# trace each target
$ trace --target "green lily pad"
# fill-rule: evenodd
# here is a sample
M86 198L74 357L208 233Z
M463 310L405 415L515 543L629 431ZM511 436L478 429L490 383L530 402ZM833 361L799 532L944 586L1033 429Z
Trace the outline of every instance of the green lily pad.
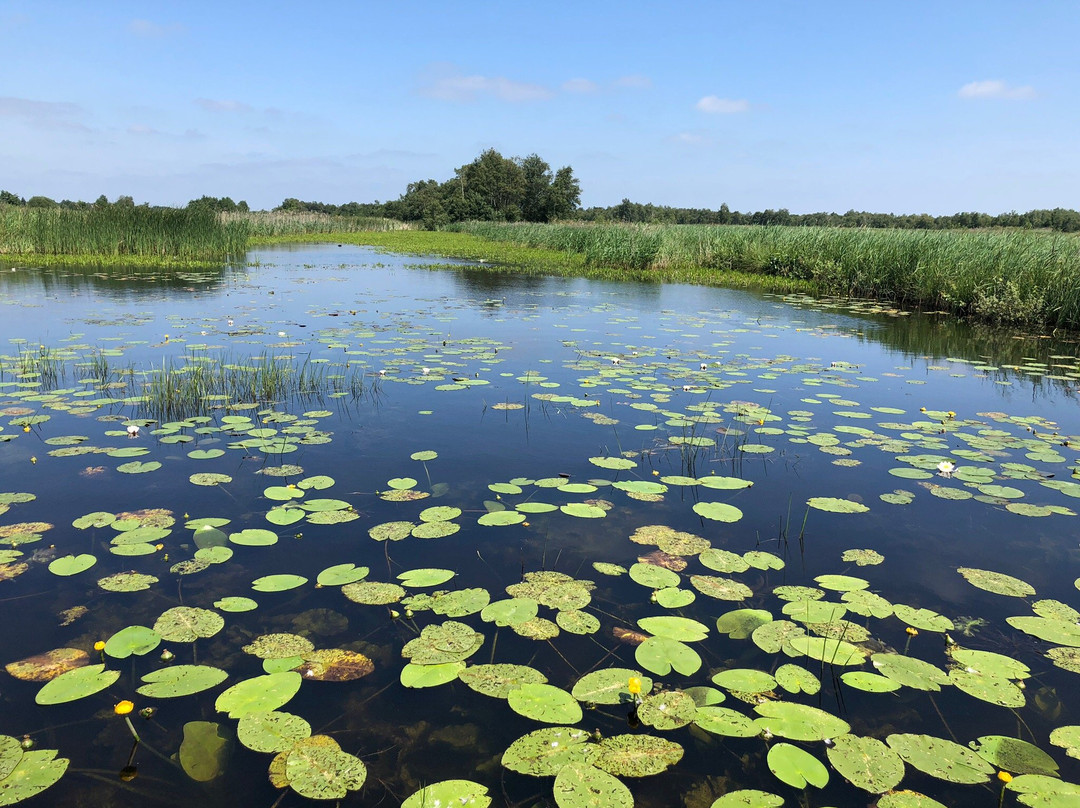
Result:
M496 698L506 698L511 691L529 683L542 684L548 681L544 675L535 669L527 666L502 663L469 666L460 672L459 678L472 689L482 694Z
M300 795L312 799L326 799L339 800L345 798L350 791L356 791L363 787L367 774L366 766L361 760L333 747L296 744L288 754L285 769L289 786Z
M399 601L406 595L406 591L396 584L383 582L361 581L342 586L342 592L350 601L367 605L385 605Z
M589 742L591 738L591 733L573 727L555 726L535 730L515 740L502 755L502 765L518 773L541 777L555 776L568 765L575 763L586 765L597 752L597 747Z
M15 804L31 798L55 784L67 770L69 760L64 758L56 758L56 750L42 750L22 751L18 745L18 741L7 736L0 736L0 754L4 759L12 761L10 769L0 781L0 805L5 806ZM15 740L15 747L9 746Z
M849 732L851 727L847 722L823 710L807 705L778 701L771 701L756 705L754 709L761 716L753 722L762 730L787 739L801 741L820 741L829 738L836 738Z
M252 588L257 591L264 592L279 592L286 591L297 588L306 584L308 579L302 576L293 574L277 574L260 577L252 582Z
M817 677L807 669L795 664L787 663L776 669L774 676L778 684L789 693L805 693L813 695L819 692L821 685Z
M507 696L509 706L516 712L530 719L553 724L574 724L582 719L581 707L571 694L552 685L537 683L527 683L512 691Z
M779 808L784 805L784 799L777 795L754 789L739 789L725 794L713 802L710 808Z
M727 635L733 639L746 639L760 626L773 620L771 613L766 610L752 609L737 609L721 615L717 620L716 626L719 633Z
M409 662L402 670L399 677L402 685L409 688L423 688L439 686L455 680L466 669L465 662L449 662L437 664L421 665Z
M258 636L250 643L242 647L243 651L264 660L283 659L290 659L294 657L301 657L314 650L314 644L306 637L300 635L288 633L271 633Z
M562 768L556 776L554 787L555 802L559 808L632 808L633 798L628 788L615 777L593 766L574 763L569 763Z
M861 691L875 693L893 692L903 687L900 683L887 677L872 673L861 671L850 671L843 673L840 677L844 684Z
M151 585L158 582L157 578L151 575L130 571L115 574L98 580L97 583L100 588L113 592L134 592L149 589Z
M106 670L104 663L76 668L63 673L49 681L40 689L35 697L36 703L42 705L54 705L78 700L102 691L114 684L120 676L120 671Z
M491 801L487 787L469 780L444 780L427 786L413 793L401 803L401 808L432 808L432 806L470 806L470 808L489 808Z
M484 636L465 624L454 621L448 621L442 624L426 626L421 632L420 636L406 643L400 654L418 665L430 665L463 661L476 652L483 644Z
M427 569L416 569L401 573L397 576L403 586L418 588L436 586L450 580L457 574L451 570L431 568Z
M835 738L833 746L828 748L827 753L830 762L842 776L854 785L871 793L879 794L888 791L897 785L904 776L904 764L899 755L882 742L876 739L847 734Z
M48 566L49 571L56 575L65 577L75 575L92 567L97 562L97 558L90 554L81 554L79 555L72 555L62 556L53 560Z
M777 685L777 681L772 675L760 670L743 668L725 670L715 674L712 678L713 683L729 691L752 694L765 693L772 691Z
M697 708L694 720L696 726L710 733L730 737L739 737L744 738L755 737L761 733L761 729L754 720L733 709L711 705L705 705Z
M236 596L229 596L220 599L214 602L215 608L227 612L240 613L253 610L257 608L259 604L254 600L246 597Z
M645 697L637 707L637 714L642 724L661 730L672 730L688 725L696 718L697 706L692 696L680 690L659 692Z
M783 648L790 651L794 655L805 656L832 665L847 666L864 664L866 657L866 652L859 647L845 641L827 637L812 637L804 634L790 637L784 644Z
M609 668L591 672L579 679L572 689L572 694L577 701L595 704L611 705L631 702L633 698L629 691L630 678L638 678L642 694L652 691L653 682L650 678L633 669L619 668Z
M278 753L291 749L296 742L311 737L311 725L302 717L279 711L249 713L240 718L237 728L237 737L244 746L256 752L269 753Z
M693 674L701 667L702 659L693 649L681 642L666 637L650 637L635 648L635 658L638 664L654 674L667 677L674 668L678 673L689 676Z
M923 631L943 632L953 630L955 626L950 619L932 610L924 608L916 608L903 604L895 604L893 608L894 614L902 621L910 626Z
M693 511L703 518L715 521L725 522L729 523L738 521L742 518L743 514L739 508L725 503L715 502L698 502L693 507Z
M707 596L726 601L741 601L751 597L754 593L750 588L741 582L714 576L694 575L690 579L692 586L698 591Z
M659 774L678 763L683 758L683 748L680 744L653 736L624 734L602 739L591 761L592 765L612 775L624 777L641 777Z
M1005 736L983 736L971 742L970 746L979 757L1000 769L1010 773L1044 775L1054 777L1058 777L1058 765L1045 751L1025 741Z
M175 665L150 672L142 677L143 685L137 688L137 692L150 698L170 698L191 695L213 688L225 681L229 677L225 671L215 667L204 665Z
M905 686L927 691L938 691L942 685L950 684L949 677L944 671L925 661L895 653L876 653L871 656L871 663L881 674Z
M1017 578L1004 574L985 570L962 567L956 570L970 583L980 589L997 594L1015 597L1027 597L1035 594L1035 590L1032 586Z
M909 765L927 774L945 781L966 784L985 783L994 772L994 768L970 749L955 742L927 735L907 734L891 734L886 739L887 744Z
M770 747L767 757L767 765L774 775L784 783L794 788L803 789L809 784L822 789L828 783L829 775L827 768L815 757L799 747L780 741Z
M105 644L105 653L114 658L123 659L135 655L142 656L154 650L160 644L162 637L158 631L142 626L128 626L113 634Z
M197 639L215 636L224 626L224 619L215 612L200 608L180 606L172 608L161 614L155 623L154 629L164 639L171 642L193 642Z
M293 698L300 688L302 681L301 675L293 671L286 671L253 677L240 682L220 693L215 702L215 709L219 712L227 712L230 718L240 718L251 713L277 710Z
M679 574L669 569L650 563L637 562L629 568L629 577L640 585L653 589L661 589L671 587L678 587L681 581Z
M848 499L827 497L813 497L808 499L806 504L815 509L827 512L849 514L868 512L869 508L862 504Z
M1049 739L1051 744L1065 749L1067 755L1071 757L1080 759L1080 726L1072 725L1059 727L1051 731Z
M665 637L682 642L691 642L703 640L708 636L708 627L696 620L675 616L657 616L638 619L638 626L648 633L661 637Z
M371 572L367 566L357 566L352 563L342 563L326 568L319 573L316 580L319 586L342 586L363 580Z

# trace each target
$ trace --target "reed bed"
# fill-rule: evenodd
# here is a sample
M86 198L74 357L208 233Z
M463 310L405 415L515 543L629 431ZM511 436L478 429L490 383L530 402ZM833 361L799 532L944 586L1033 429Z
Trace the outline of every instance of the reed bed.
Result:
M1001 322L1080 329L1080 238L1073 235L1023 231L927 231L765 226L506 224L477 222L454 225L453 230L493 240L581 255L587 267L608 267L640 273L678 270L691 282L711 283L716 272L729 271L809 281L817 293L888 300L902 306L931 308Z
M220 217L224 223L245 222L251 236L255 240L297 235L365 232L382 232L412 229L412 225L396 220L378 217L364 217L338 216L314 212L295 212L273 211L272 212L222 213Z
M201 209L185 209L113 205L83 209L43 208L26 208L0 205L0 254L14 254L24 256L80 256L100 258L130 257L136 259L188 262L219 260L242 253L246 248L250 226L242 220L223 221L212 211Z

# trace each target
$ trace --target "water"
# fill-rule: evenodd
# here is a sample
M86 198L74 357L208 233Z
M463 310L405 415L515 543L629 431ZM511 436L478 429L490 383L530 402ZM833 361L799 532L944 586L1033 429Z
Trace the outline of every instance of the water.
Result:
M69 771L37 801L56 805L213 804L272 805L281 793L265 777L272 755L235 743L223 777L197 784L173 763L189 721L218 722L231 738L238 722L214 707L223 689L264 673L264 662L241 648L266 633L303 634L319 649L347 649L372 659L372 674L347 682L306 681L284 707L366 764L366 785L342 804L397 804L425 784L464 777L488 787L496 804L552 803L552 777L529 777L501 766L502 752L518 737L546 726L457 681L419 690L401 686L402 648L424 627L454 619L484 635L468 664L528 664L566 692L588 671L618 666L646 673L667 689L710 685L710 675L730 667L768 671L794 661L822 680L819 695L772 692L758 699L810 704L846 719L857 736L925 733L965 744L988 734L1022 738L1051 753L1066 780L1077 780L1077 762L1047 740L1051 729L1076 723L1073 679L1043 655L1052 646L1005 623L1044 599L1079 606L1071 472L1080 435L1074 388L1080 376L1075 342L973 328L934 316L907 316L869 305L829 304L720 289L549 279L327 245L249 253L248 264L210 272L1 268L0 334L5 346L0 392L0 492L34 494L0 516L28 568L0 584L0 643L6 663L57 648L90 650L129 624L148 626L178 604L219 612L225 628L193 644L167 640L143 656L103 659L120 677L102 692L57 706L34 704L42 683L3 678L0 734L32 739L71 761ZM848 668L760 650L753 641L717 634L716 617L748 606L785 619L776 586L813 586L819 574L859 577L887 601L941 613L956 626L910 634L899 618L845 617L869 630L866 652L903 652L947 670L946 635L962 646L1005 654L1031 667L1019 709L988 703L946 682L939 693L906 686L893 693L865 693L838 679ZM315 581L321 570L343 562L369 567L369 581L393 582L408 569L453 570L452 580L407 594L482 588L496 602L525 574L549 569L596 584L584 611L600 622L597 632L536 641L470 614L446 617L411 604L362 605ZM682 745L683 759L660 775L624 779L638 805L708 805L726 790L757 787L798 803L799 794L768 771L765 740L627 724L627 705L587 707L578 726L606 737L647 733ZM208 401L196 421L156 416L130 395L169 363L245 363L265 354L324 374L304 395L273 402ZM675 610L650 601L652 587L593 569L594 561L629 567L655 548L628 539L648 524L691 533L726 551L772 553L783 567L721 574L687 553L678 584L697 599ZM687 643L703 660L692 674L650 675L611 631L660 613L700 620L709 636ZM71 522L91 512L119 513L165 508L176 522L143 555L115 556L114 527L76 529ZM166 646L181 664L213 665L228 673L225 683L192 696L152 699L135 692ZM187 575L171 570L197 550L185 520L227 518L223 533L272 529L272 547L231 542L232 558ZM263 492L316 476L333 478L327 488L296 489L300 502L331 497L349 504L349 522L272 524L266 514L283 502ZM373 541L369 528L418 518L433 505L462 509L452 536ZM900 784L952 805L994 800L999 784L947 784L908 765ZM127 762L132 736L112 706L124 698L157 711L151 721L132 715L145 745L136 752L137 778L123 784L115 775ZM1036 596L1007 597L968 584L957 567L1004 572L1033 586ZM864 805L872 797L832 770L829 786L809 804ZM709 598L690 577L732 578L753 590L745 601ZM143 592L105 592L96 581L130 569L159 579ZM506 527L478 522L485 513L526 503L556 506ZM49 572L51 559L81 552L96 556L94 567L67 578ZM258 577L286 573L307 578L299 587L275 593L251 589ZM806 506L817 496L863 504L868 511L841 515ZM840 560L845 550L877 550L885 562L861 567ZM259 608L239 614L214 608L226 596L253 597ZM752 487L720 489L678 478L738 477ZM709 501L735 506L720 522L698 515ZM753 705L729 693L723 705L754 718ZM435 495L414 501L386 501L394 489ZM226 474L219 486L192 484L198 473ZM817 740L797 744L824 762L827 747ZM58 614L75 606L88 611L64 627ZM120 465L161 463L148 473L122 473ZM602 457L632 461L629 469L604 468ZM588 501L585 519L558 508ZM57 360L46 367L26 360L44 351ZM937 471L946 457L957 466L951 478ZM189 451L223 450L219 457L190 458ZM882 501L899 488L910 505ZM1028 517L1018 505L1052 506ZM541 604L538 616L554 622L557 612ZM288 453L258 440L286 440ZM335 395L334 375L352 382ZM282 806L307 801L288 791ZM303 470L274 476L287 463Z

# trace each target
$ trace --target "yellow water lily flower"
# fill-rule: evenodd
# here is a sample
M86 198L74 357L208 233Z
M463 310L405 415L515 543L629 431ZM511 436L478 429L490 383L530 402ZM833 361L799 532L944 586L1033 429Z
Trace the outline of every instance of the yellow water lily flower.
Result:
M641 681L639 677L630 677L628 681L628 689L631 695L635 695L636 696L641 694Z
M1009 772L1002 770L997 773L997 778L1004 783L1008 783L1013 780L1013 776Z
M114 705L114 712L118 715L126 715L132 712L134 708L134 704L129 700L123 700Z
M103 641L100 640L95 642L94 646L94 650L100 652L104 650L106 645L107 644Z

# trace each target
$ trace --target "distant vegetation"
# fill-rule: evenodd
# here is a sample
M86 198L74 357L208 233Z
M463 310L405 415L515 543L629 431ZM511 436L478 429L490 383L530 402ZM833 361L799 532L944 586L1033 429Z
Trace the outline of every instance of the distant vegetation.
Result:
M580 257L586 267L610 267L633 271L638 276L679 270L686 281L710 284L710 274L731 271L810 282L808 287L822 294L888 300L899 305L938 309L1000 322L1080 329L1080 240L1076 236L1042 232L1008 231L918 231L796 227L556 224L550 225L470 223L453 228L485 239L559 251Z

